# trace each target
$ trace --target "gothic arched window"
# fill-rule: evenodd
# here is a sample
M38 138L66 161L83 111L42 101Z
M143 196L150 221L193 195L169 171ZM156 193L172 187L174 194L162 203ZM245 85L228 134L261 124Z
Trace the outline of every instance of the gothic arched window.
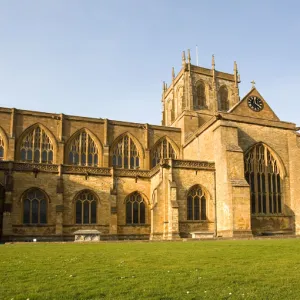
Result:
M126 205L126 224L145 224L146 215L145 208L145 202L143 198L140 193L136 192L134 192L127 197L125 201Z
M93 193L89 191L84 191L80 193L79 194L75 199L76 219L76 224L94 224L96 223L97 209L97 200Z
M45 193L39 189L35 188L32 188L25 193L23 197L23 223L26 224L46 224L47 222L47 197Z
M194 100L194 109L197 109L206 107L206 99L205 86L203 82L199 82L197 85L196 90L196 96Z
M159 163L161 159L165 159L169 158L176 159L177 157L176 153L170 142L165 138L164 138L158 142L154 147L151 152L151 159L152 167L154 167Z
M206 214L206 197L203 191L199 185L194 185L189 191L187 197L187 220L205 220L207 219Z
M20 149L20 157L21 161L25 162L44 163L53 164L53 145L52 141L46 132L40 126L36 126L26 134L23 138L21 142Z
M218 94L219 104L219 110L222 111L228 111L229 109L229 108L228 91L226 86L222 86L219 90Z
M97 167L99 163L99 150L97 145L94 140L89 133L83 130L76 134L70 143L68 149L68 163L73 165L88 166L93 166Z
M268 148L263 144L259 143L247 152L245 156L245 177L250 186L251 196L251 210L252 214L273 214L282 213L282 175L278 163Z
M0 136L0 160L1 162L4 158L4 153L5 155L4 150L4 141L1 135Z
M139 168L140 164L140 155L135 144L133 140L130 136L126 135L123 135L118 141L115 145L113 149L112 162L113 166L118 167L116 168L133 169Z

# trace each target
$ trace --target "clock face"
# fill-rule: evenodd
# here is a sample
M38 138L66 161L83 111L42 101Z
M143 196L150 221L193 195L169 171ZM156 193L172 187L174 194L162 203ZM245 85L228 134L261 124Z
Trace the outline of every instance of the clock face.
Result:
M248 105L252 110L257 112L262 110L264 106L263 102L259 97L255 96L250 96L248 99Z

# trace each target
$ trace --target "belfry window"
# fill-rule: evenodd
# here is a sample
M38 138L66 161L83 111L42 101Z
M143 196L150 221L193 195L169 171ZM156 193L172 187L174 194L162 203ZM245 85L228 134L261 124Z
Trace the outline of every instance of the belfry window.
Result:
M254 146L245 156L245 177L250 186L251 196L251 210L252 214L275 214L282 213L282 175L278 163L270 151L265 145L260 143Z
M113 166L114 166L118 168L130 169L134 169L139 168L140 162L140 155L135 144L131 138L127 135L124 135L117 143L114 148L113 151L112 162Z
M0 136L0 160L1 162L4 158L4 141L1 135Z
M23 197L23 223L26 224L46 224L47 222L47 198L44 192L38 189L33 188L33 189L28 190Z
M143 198L140 193L136 192L134 192L127 197L125 201L126 205L126 224L145 224L145 213L146 215L145 208L145 202Z
M28 133L23 139L21 143L20 150L20 157L21 161L25 162L40 163L44 163L53 164L53 144L50 138L44 130L39 126L37 126Z
M96 219L97 211L96 213L97 207L97 201L95 195L88 191L84 191L79 194L75 200L76 206L76 224L94 224L96 223Z
M206 199L205 195L203 191L199 185L196 185L191 188L188 193L187 198L187 220L195 220L193 221L200 220L205 220L207 219L206 214Z
M159 163L161 159L167 159L169 158L176 159L176 153L170 142L165 138L163 138L158 144L157 143L152 151L151 156L152 167L154 167Z
M68 163L72 165L89 166L93 166L97 167L99 163L99 150L95 142L91 136L90 134L85 131L81 131L74 137L69 146L68 161Z
M219 90L218 94L219 106L219 110L222 111L228 111L229 109L229 108L228 91L226 86L222 86Z
M205 108L206 106L206 99L205 86L203 82L199 82L196 89L196 97L194 99L194 109Z

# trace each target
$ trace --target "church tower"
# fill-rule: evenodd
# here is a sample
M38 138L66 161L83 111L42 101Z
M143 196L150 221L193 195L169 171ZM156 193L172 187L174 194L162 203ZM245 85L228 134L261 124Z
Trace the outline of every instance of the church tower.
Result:
M233 74L222 72L215 69L215 59L213 54L212 58L211 69L205 68L191 64L191 57L189 49L186 57L185 51L182 54L182 67L179 73L175 76L174 68L172 68L172 81L169 87L165 82L163 83L162 104L162 125L182 128L185 138L207 121L219 111L226 112L230 110L233 106L239 102L239 89L238 85L240 81L236 62L234 62Z

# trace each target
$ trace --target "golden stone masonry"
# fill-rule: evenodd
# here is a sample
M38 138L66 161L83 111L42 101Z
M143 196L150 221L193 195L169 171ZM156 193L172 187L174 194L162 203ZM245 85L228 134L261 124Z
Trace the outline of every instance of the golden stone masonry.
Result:
M0 233L2 241L47 240L74 240L74 232L85 230L100 232L101 240L116 239L136 239L169 240L184 238L234 237L281 233L300 235L300 135L295 124L281 121L253 85L249 93L241 100L239 96L239 76L236 62L233 74L216 71L213 57L211 70L191 64L190 54L182 54L182 68L176 77L173 68L171 85L163 84L162 99L162 126L21 110L0 107Z

